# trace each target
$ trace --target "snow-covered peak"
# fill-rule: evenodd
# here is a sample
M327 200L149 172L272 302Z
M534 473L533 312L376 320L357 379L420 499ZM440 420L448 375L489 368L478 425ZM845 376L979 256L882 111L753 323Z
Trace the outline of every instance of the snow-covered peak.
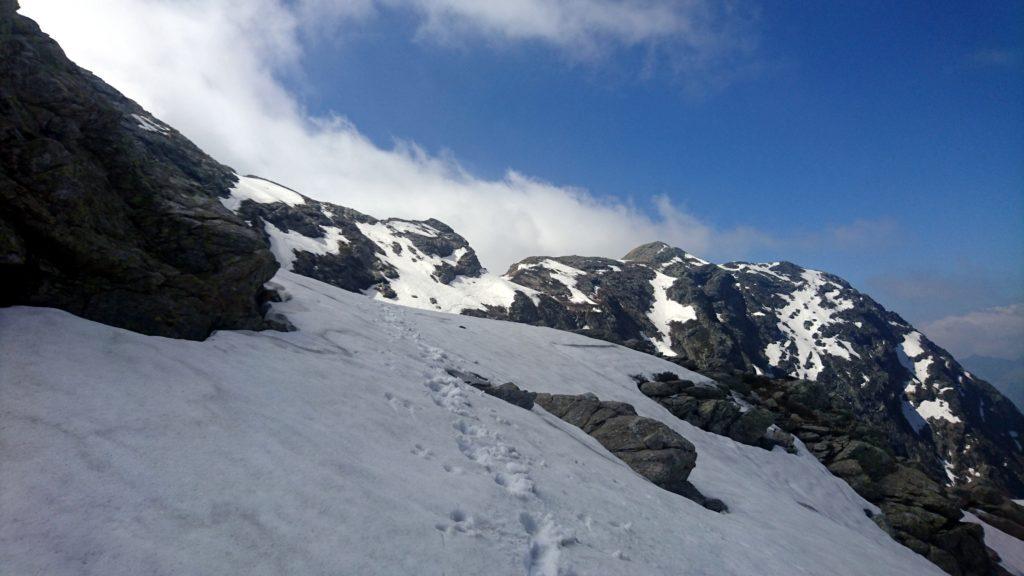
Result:
M315 201L259 178L241 178L225 204L265 233L279 262L288 270L382 300L428 310L476 315L572 330L713 369L726 367L770 375L786 375L841 387L866 418L894 417L913 443L937 437L939 444L920 447L951 463L953 477L967 481L974 477L965 470L980 467L983 451L965 452L962 447L986 434L985 411L994 409L995 403L980 403L969 409L981 390L949 356L901 319L835 276L786 262L712 264L662 242L640 245L621 260L582 256L532 257L511 266L503 277L485 271L468 242L440 221L379 220L344 207ZM994 440L1010 451L1015 445L1007 431ZM1024 468L1014 455L1013 466Z

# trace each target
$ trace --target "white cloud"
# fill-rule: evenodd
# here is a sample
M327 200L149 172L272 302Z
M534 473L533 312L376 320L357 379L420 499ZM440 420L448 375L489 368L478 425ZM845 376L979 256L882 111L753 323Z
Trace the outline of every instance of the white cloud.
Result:
M604 62L607 55L619 50L639 48L643 50L643 63L637 73L640 77L650 77L660 73L667 74L691 96L703 97L739 80L760 73L763 64L757 57L758 36L757 29L758 14L753 5L742 0L515 0L490 1L469 0L360 0L360 5L369 5L369 9L358 11L363 16L373 13L376 6L384 6L412 11L422 18L418 36L423 39L451 45L483 41L493 46L514 45L527 42L550 46L574 62ZM331 3L333 0L305 0L317 4Z
M1012 360L1024 357L1024 304L1015 304L1008 306L991 308L943 318L925 324L921 327L928 337L948 350L958 357L963 358L973 355L985 356Z
M583 190L546 183L511 171L500 181L483 180L470 175L451 159L429 155L411 143L400 143L390 150L375 145L343 118L310 118L274 75L296 69L300 62L302 25L315 17L344 19L373 9L368 0L343 13L336 3L312 0L300 6L275 0L176 2L165 0L24 0L22 9L60 42L72 59L96 73L198 143L214 157L244 173L253 173L279 181L312 197L343 204L379 217L439 218L461 232L478 250L484 263L499 270L528 255L575 253L620 256L637 243L660 239L712 257L741 253L750 236L746 231L723 234L662 198L647 212L619 199L598 199ZM511 4L416 0L418 8L428 13L428 27L438 26L439 19L458 17L500 27L507 36L538 36L554 41L556 29L572 37L609 34L630 42L669 31L646 21L668 9L664 3L642 2L635 16L619 23L610 2L523 2Z
M661 44L671 48L664 55L706 61L721 61L741 54L747 56L757 39L750 22L756 19L752 10L741 9L738 2L714 2L706 0L506 0L498 1L461 0L299 0L299 12L310 20L323 21L325 16L356 18L372 17L382 8L399 9L416 13L421 19L419 31L421 37L443 42L459 42L467 39L488 41L493 43L532 41L559 48L574 58L590 58L616 48Z

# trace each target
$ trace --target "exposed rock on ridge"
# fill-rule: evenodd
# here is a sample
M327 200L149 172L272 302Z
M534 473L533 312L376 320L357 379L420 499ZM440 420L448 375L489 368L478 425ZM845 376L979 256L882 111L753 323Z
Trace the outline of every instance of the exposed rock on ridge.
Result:
M468 242L448 226L435 219L417 221L394 218L380 220L349 208L312 199L274 182L253 176L245 176L236 186L224 192L221 202L262 233L271 246L275 256L285 269L352 291L364 293L411 306L445 312L473 312L487 316L513 300L516 292L526 290L498 277L486 273Z

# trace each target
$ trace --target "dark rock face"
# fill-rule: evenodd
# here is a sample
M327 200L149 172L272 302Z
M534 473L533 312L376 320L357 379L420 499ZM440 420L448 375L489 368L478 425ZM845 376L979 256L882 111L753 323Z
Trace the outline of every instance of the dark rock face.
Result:
M70 63L57 44L40 31L36 23L15 13L16 2L0 3L0 277L0 305L33 305L59 307L84 317L147 334L202 339L218 328L261 329L264 284L278 268L260 235L220 205L219 199L237 179L230 169L215 162L179 134L91 74Z

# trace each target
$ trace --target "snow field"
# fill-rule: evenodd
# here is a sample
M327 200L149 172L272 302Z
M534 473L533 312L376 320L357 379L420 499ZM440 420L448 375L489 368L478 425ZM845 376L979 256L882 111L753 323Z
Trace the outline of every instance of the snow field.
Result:
M867 504L805 452L762 451L693 428L639 393L629 375L669 370L702 381L669 363L621 347L554 330L411 309L378 302L282 270L275 279L292 298L274 306L300 329L294 333L219 332L203 343L142 336L48 309L0 309L0 487L0 565L16 574L482 574L763 574L941 574L933 565L892 541L865 516ZM476 372L496 382L513 381L529 391L571 393L593 392L603 399L631 402L640 414L661 420L696 444L699 459L690 480L705 494L726 500L732 512L719 515L646 482L585 434L537 408L529 412L478 392L445 374L447 367Z

